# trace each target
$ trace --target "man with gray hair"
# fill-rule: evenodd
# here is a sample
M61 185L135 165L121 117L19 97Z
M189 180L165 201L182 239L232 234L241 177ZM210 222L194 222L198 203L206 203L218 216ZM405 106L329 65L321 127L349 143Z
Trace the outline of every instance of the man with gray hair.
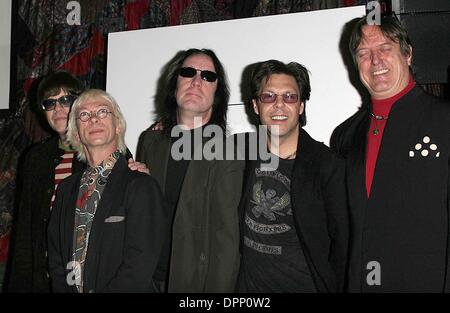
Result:
M124 155L126 151L124 139L126 124L123 116L115 100L107 93L101 90L91 89L81 94L73 105L69 118L67 137L72 146L77 150L79 159L86 162L88 166L84 171L73 175L62 182L59 187L49 224L48 233L49 270L54 292L153 292L152 277L160 254L166 222L162 206L162 196L158 185L152 177L129 169Z

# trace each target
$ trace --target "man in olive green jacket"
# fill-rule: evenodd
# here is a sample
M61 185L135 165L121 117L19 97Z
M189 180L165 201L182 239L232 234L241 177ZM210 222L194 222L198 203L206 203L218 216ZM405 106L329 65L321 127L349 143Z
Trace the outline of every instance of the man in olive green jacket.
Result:
M202 153L207 145L208 137L203 133L210 127L221 130L222 134L213 136L216 142L225 145L226 116L229 93L224 70L220 62L213 51L205 49L190 49L178 53L166 67L167 79L167 94L164 99L160 125L163 131L148 129L142 134L138 144L137 159L148 166L151 174L159 183L164 195L166 212L172 223L154 279L157 289L162 292L234 292L239 266L239 238L238 209L242 186L244 161L212 159Z

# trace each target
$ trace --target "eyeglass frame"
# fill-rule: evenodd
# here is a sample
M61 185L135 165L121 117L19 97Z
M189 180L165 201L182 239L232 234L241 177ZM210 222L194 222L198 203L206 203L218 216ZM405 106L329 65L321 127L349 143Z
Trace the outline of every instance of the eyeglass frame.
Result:
M78 95L72 94L67 94L55 99L46 99L42 101L41 106L41 107L44 111L49 112L54 111L56 108L58 102L62 107L66 108L70 108L78 97ZM69 97L74 100L72 100L69 105L65 105L64 103L60 101L62 98L66 98ZM52 102L52 108L46 108L45 102Z
M216 82L218 79L219 78L217 73L209 70L203 70L192 67L182 67L178 70L178 74L180 77L187 78L192 78L196 76L198 71L199 73L200 71L200 76L203 81L206 81L212 83ZM187 75L181 75L182 71L186 71L186 70L190 71L195 70L195 74L191 76ZM207 78L207 75L212 75L214 78L214 80L212 81Z
M289 104L293 104L299 102L300 98L300 95L293 93L287 92L282 94L278 94L271 92L264 92L259 95L256 96L256 99L260 101L261 103L266 104L271 104L276 103L277 100L279 96L281 96L283 100L283 102ZM269 102L261 100L261 96L265 94L276 96L274 100ZM295 96L296 98L296 100L291 102L285 100L287 96Z
M107 114L111 114L115 116L114 113L115 112L110 111L106 108L101 108L95 112L95 115L91 110L90 112L86 111L84 111L78 114L79 115L75 118L77 119L84 123L89 121L90 120L94 117L95 117L98 119L104 119L109 115ZM87 116L87 119L83 120L81 116L84 112L86 114L83 116ZM100 111L101 115L104 111L105 113L106 114L102 117L98 115Z

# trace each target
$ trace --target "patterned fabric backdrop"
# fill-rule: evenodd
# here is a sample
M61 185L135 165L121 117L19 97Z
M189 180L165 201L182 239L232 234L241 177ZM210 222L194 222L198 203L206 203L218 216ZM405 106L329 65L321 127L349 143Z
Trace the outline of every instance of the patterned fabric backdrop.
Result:
M153 0L83 0L76 1L62 0L13 0L13 37L12 42L14 59L10 67L18 70L11 75L16 78L15 90L12 94L11 114L0 117L0 285L3 275L4 265L7 259L8 245L14 209L15 179L19 156L31 143L39 141L48 135L35 117L35 105L33 95L38 79L54 69L66 69L78 77L90 88L104 88L106 79L106 64L105 53L107 45L107 33L114 32L175 25L298 12L365 4L369 1L335 0L294 0L290 1L284 0L181 0L175 1Z

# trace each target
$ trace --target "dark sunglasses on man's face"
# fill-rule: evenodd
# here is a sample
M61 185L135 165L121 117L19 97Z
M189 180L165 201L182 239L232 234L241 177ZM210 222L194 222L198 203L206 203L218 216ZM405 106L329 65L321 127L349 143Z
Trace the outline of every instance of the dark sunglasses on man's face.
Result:
M201 79L212 83L216 81L218 77L216 73L208 70L204 70L196 69L192 67L183 67L179 70L179 74L181 77L188 78L193 78L199 70L200 74Z
M55 109L56 105L57 102L61 104L62 106L67 107L71 107L74 102L77 98L77 96L69 94L70 95L64 95L57 99L49 99L43 100L42 105L43 110L47 111L51 111Z

